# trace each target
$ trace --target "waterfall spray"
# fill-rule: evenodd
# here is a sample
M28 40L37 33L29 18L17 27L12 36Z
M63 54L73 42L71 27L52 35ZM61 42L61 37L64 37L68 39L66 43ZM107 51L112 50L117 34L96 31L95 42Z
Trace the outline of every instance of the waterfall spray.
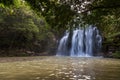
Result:
M61 39L59 43L57 54L57 56L69 56L84 57L90 57L96 55L100 52L102 42L102 38L100 34L98 29L96 28L98 27L90 26L84 29L79 29L73 30L72 38L71 42L71 46L68 46L69 42L68 44L69 38L67 37L71 36L69 34L71 33L67 32L65 34Z

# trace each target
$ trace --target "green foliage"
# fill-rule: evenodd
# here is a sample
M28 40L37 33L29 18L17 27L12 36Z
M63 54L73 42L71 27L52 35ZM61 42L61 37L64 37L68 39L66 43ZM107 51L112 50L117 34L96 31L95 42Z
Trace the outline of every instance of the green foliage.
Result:
M24 4L24 0L0 0L0 4L2 4L9 7L15 5L13 6L19 7Z
M116 58L120 58L120 51L116 51L116 52L112 54L112 57Z
M90 13L83 17L85 18L83 20L87 21L85 22L89 24L93 24L95 25L101 30L102 34L102 36L107 38L109 36L120 31L120 23L119 25L120 21L120 13L119 15L120 11L120 0L97 0L93 1L91 5L88 7L87 11L90 12Z
M109 36L108 37L108 38L112 38L116 37L120 35L120 32L116 33L115 33Z
M1 10L0 19L0 47L3 48L28 48L32 46L33 46L34 42L40 40L41 38L39 36L43 35L39 33L41 33L41 28L43 31L47 30L45 21L43 21L43 19L39 17L35 14L33 14L33 12L27 8L25 7L21 7L17 8L1 8L2 12ZM45 29L43 30L42 28L44 27ZM41 24L40 22L41 20ZM47 34L46 32L45 34Z
M75 13L71 10L70 5L64 4L59 4L61 3L57 0L24 0L27 1L34 10L41 13L41 16L42 14L45 18L45 19L47 22L51 27L51 31L55 33L56 35L59 31L59 33L64 31L69 27L65 26L67 25L70 20L71 22L71 20L73 17Z
M14 0L0 0L0 3L4 3L2 4L9 6L13 4L14 4Z

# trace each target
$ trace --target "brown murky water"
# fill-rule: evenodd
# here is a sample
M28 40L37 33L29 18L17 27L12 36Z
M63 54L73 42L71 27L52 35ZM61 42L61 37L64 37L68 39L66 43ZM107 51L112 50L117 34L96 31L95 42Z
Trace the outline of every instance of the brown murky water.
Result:
M16 61L14 61L18 59L17 58L13 61L11 60L15 58L5 58L0 59L2 62L0 62L0 80L120 80L120 61L119 59L115 59L97 58L87 58L69 57L57 57L53 56L55 57L34 57L31 61L30 56L27 61L27 57L25 58L20 58L20 60ZM3 60L7 60L8 59L8 62L4 62L5 61Z

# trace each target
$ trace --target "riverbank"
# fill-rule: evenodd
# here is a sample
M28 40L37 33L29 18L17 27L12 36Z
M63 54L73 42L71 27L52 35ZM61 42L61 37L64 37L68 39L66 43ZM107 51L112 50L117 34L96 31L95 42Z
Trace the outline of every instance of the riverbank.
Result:
M0 50L0 57L24 57L37 56L54 56L56 52L55 51L53 52L45 51L47 52L43 51L45 52L37 52L25 50Z
M46 58L51 58L51 57L55 57L55 56L51 56L50 55L48 56L46 55L46 56L24 56L24 57L0 57L0 63L6 63L6 62L26 62L26 61L42 60ZM108 57L105 57L105 59L120 59L120 58L108 58ZM78 59L78 58L85 58L85 57L76 57ZM69 58L73 58L73 57L69 57ZM66 56L67 59L68 57ZM60 57L58 57L59 59ZM62 59L63 57L61 57ZM93 57L94 59L95 57ZM104 59L104 56L103 59ZM56 57L57 58L57 57ZM75 58L75 57L74 57ZM86 57L87 58L87 57ZM92 58L92 57L91 58ZM97 58L97 57L96 58ZM99 57L98 57L99 58Z
M0 57L0 63L13 62L18 62L29 61L40 60L46 57L44 56L32 56L34 57L28 56L30 57Z
M55 51L51 52L47 52L46 50L46 52L36 53L32 51L28 51L18 50L9 50L11 51L0 50L0 57L19 57L17 58L22 57L33 57L46 56L55 56L56 54L56 52ZM120 59L120 52L119 51L115 53L101 53L100 57L101 56L103 56L105 58L115 58Z

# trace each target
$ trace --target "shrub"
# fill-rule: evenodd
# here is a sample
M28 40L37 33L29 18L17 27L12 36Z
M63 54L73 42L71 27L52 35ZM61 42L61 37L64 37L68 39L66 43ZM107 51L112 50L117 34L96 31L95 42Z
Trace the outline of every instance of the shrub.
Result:
M120 51L116 51L116 52L112 54L112 57L116 58L120 58Z

